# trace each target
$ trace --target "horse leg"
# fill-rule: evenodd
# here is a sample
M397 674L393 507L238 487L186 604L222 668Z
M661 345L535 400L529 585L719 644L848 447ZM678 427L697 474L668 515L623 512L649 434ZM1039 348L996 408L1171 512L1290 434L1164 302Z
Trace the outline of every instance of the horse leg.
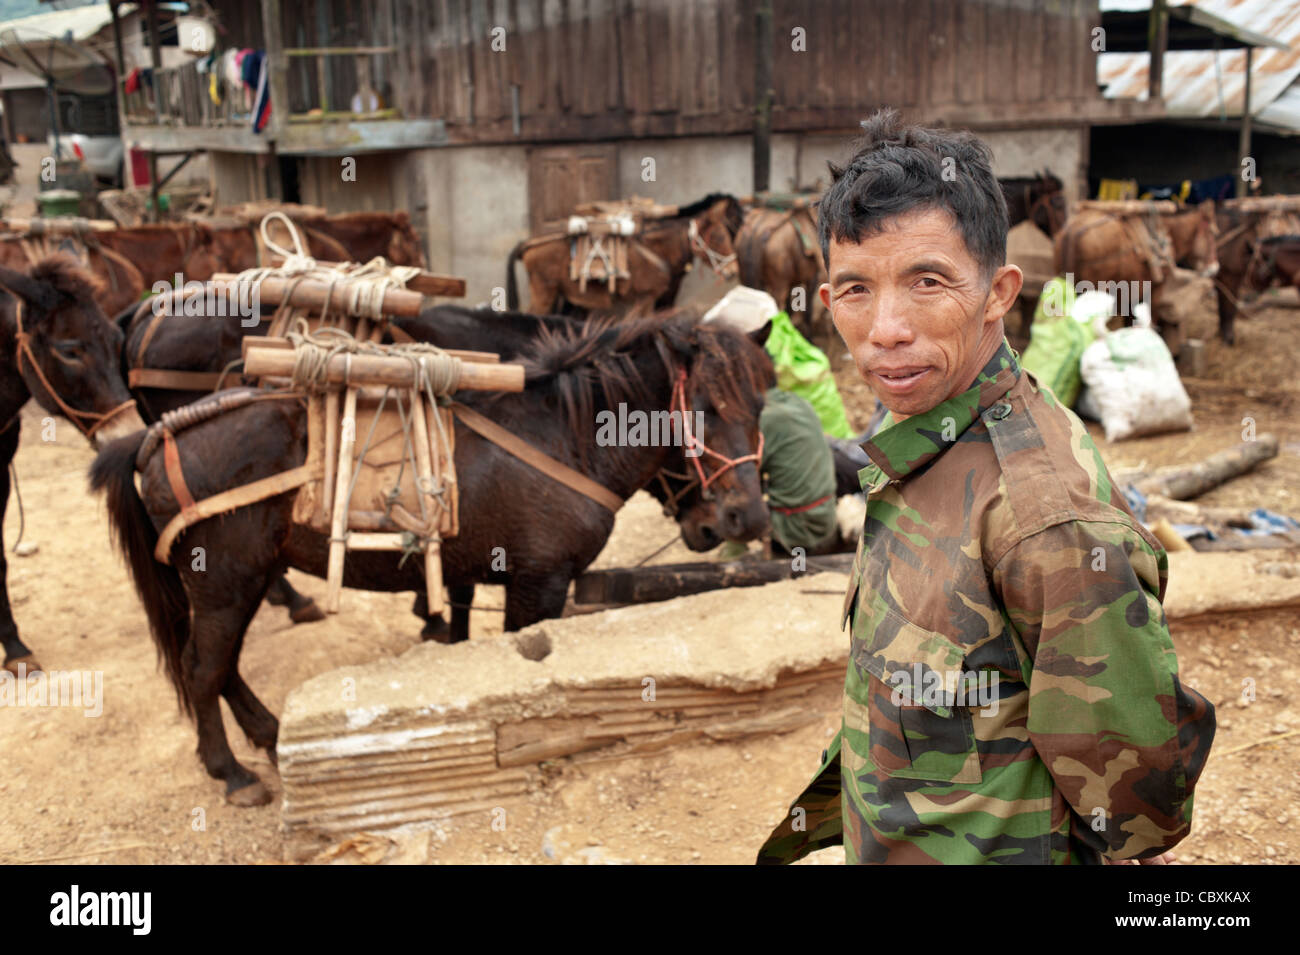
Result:
M518 630L544 619L556 618L562 615L571 575L557 567L549 571L536 573L516 572L507 586L505 623L504 628L507 632Z
M248 807L268 804L272 795L257 776L237 761L229 746L222 719L219 698L238 680L237 661L245 631L264 595L269 582L256 586L246 578L235 586L219 588L190 579L185 580L191 603L192 635L184 650L182 661L184 677L194 709L199 739L199 755L209 775L226 783L225 799L235 806Z
M278 767L276 748L278 736L278 720L260 701L235 669L222 692L236 720L252 745L265 750L272 763Z
M325 619L325 614L312 599L297 592L289 583L286 575L282 574L274 579L267 593L266 601L273 606L287 606L293 623L315 622Z
M467 640L469 636L469 616L475 590L474 584L459 586L448 587L449 601L451 605L451 620L450 625L442 615L429 615L426 595L422 592L417 595L412 612L426 621L421 633L421 640L450 644Z
M24 665L27 673L41 669L30 649L20 639L10 603L7 586L7 563L3 538L3 521L10 489L10 475L9 466L16 452L21 425L16 413L7 431L0 434L0 641L4 648L4 669L16 675L20 664Z

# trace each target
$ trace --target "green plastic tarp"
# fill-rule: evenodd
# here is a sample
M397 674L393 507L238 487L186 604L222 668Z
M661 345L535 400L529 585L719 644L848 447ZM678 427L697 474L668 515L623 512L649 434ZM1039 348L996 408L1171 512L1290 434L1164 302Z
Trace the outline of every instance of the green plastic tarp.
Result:
M853 437L827 356L800 334L783 310L772 317L772 328L765 347L773 362L777 373L777 388L800 395L811 404L817 413L825 433L841 438Z

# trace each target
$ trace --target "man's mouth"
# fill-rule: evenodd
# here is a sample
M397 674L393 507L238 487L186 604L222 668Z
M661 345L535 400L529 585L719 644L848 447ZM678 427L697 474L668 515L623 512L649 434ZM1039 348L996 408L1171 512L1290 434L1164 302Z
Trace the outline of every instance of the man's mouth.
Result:
M909 390L917 385L930 371L930 367L916 366L893 368L878 368L873 370L872 374L884 389L892 393L901 393Z

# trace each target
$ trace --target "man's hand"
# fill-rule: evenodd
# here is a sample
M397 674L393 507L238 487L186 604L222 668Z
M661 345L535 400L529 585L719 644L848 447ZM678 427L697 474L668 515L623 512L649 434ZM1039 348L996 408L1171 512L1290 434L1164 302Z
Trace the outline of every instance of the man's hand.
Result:
M1114 865L1132 865L1136 864L1145 865L1159 865L1182 864L1177 862L1173 852L1169 851L1153 857L1137 860L1111 860L1107 859L1107 864Z

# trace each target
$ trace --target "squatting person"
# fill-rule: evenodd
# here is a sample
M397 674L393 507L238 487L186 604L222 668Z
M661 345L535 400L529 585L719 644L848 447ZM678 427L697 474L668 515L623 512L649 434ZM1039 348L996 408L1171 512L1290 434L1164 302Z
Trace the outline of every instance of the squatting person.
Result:
M1129 510L1079 419L1023 371L1004 337L1003 318L1023 284L1019 268L1005 264L1007 213L985 144L969 133L904 126L892 110L871 117L860 150L834 178L820 205L820 237L829 277L819 292L862 377L889 411L879 432L862 447L873 463L860 473L868 510L840 621L852 623L841 727L816 774L759 852L759 863L783 863L841 841L851 863L1095 863L1125 860L1164 862L1190 828L1194 789L1211 747L1215 724L1212 704L1179 681L1176 656L1161 605L1167 581L1167 554ZM979 700L959 691L982 680Z

